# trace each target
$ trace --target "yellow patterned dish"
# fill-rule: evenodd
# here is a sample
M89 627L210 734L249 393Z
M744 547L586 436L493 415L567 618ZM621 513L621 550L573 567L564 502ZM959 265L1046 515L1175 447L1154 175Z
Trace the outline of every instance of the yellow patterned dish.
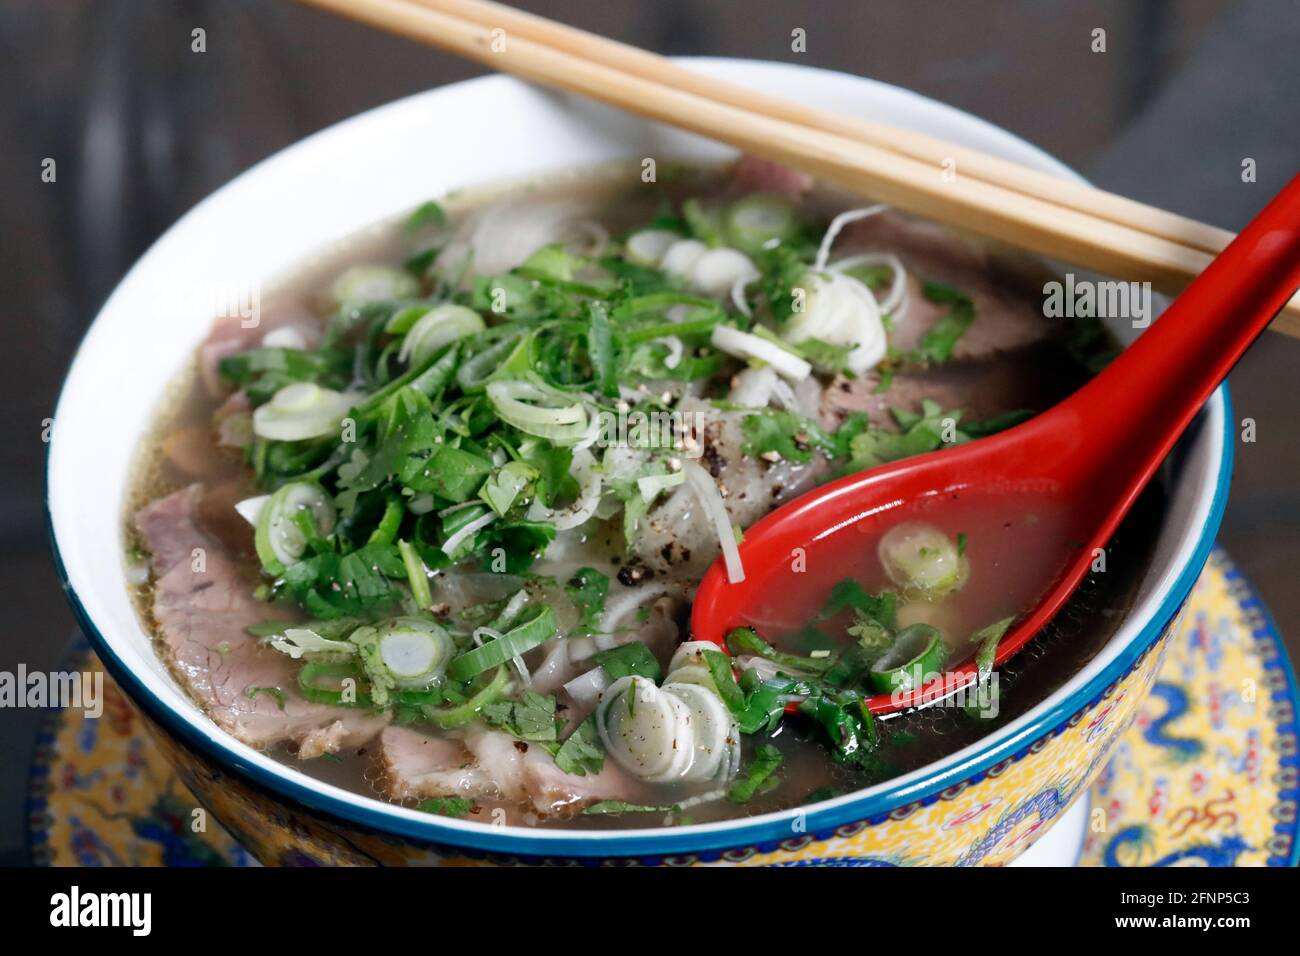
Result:
M1195 589L1148 697L1089 792L1089 830L1079 863L1086 866L1293 865L1297 854L1297 694L1284 649L1261 604L1225 556L1216 551ZM32 771L31 838L36 861L56 865L249 865L255 854L267 862L407 862L389 847L343 846L340 834L306 819L283 820L250 798L223 803L249 851L204 812L144 731L140 717L110 679L105 717L93 722L78 711L62 711L47 726ZM934 824L951 836L953 861L996 844L979 862L992 863L1032 841L1071 792L1068 786L1011 806L1001 793L981 798L979 786L901 820L888 833ZM875 849L881 836L863 831L794 849L751 855L745 864L907 864L906 850L887 859ZM962 835L980 819L997 822L976 846L962 845ZM1086 735L1109 724L1115 712L1103 707L1081 730ZM191 769L186 775L210 787L216 781Z
M1289 866L1297 863L1297 800L1298 794L1297 693L1286 652L1263 606L1224 554L1216 552L1189 600L1187 615L1145 704L1090 792L1089 829L1081 859L1083 865L1130 866Z

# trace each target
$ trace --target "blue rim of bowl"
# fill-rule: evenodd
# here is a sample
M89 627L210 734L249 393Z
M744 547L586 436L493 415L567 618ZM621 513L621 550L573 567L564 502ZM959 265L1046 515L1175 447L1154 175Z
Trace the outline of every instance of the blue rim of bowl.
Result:
M667 828L656 835L629 837L612 830L603 838L567 839L561 835L543 837L501 832L500 828L484 826L471 830L446 827L434 816L416 821L390 812L378 799L352 803L309 786L310 778L287 767L285 776L276 776L251 763L225 743L203 735L159 700L124 664L87 613L70 582L55 538L48 494L49 481L47 452L45 515L56 570L78 622L108 671L149 717L191 749L272 794L351 825L478 854L506 854L537 859L556 858L658 857L702 853L712 856L737 848L774 848L791 837L791 810L751 824L717 829ZM1226 507L1232 470L1234 430L1230 395L1226 383L1215 392L1224 404L1223 450L1209 512L1192 553L1145 626L1109 664L1082 687L1035 716L1015 734L934 775L895 788L885 784L867 796L824 809L802 808L808 838L818 838L846 825L883 819L898 808L929 803L954 784L975 782L1000 763L1016 761L1028 753L1034 742L1060 731L1076 713L1093 705L1114 682L1126 675L1160 637L1184 603L1207 560Z

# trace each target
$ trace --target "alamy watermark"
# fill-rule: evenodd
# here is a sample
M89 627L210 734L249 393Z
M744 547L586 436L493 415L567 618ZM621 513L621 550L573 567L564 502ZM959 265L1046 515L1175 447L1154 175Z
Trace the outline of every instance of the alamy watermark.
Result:
M973 716L989 720L996 718L1000 712L999 673L991 671L983 680L969 679L956 688L950 686L945 674L940 672L921 672L919 665L913 671L909 685L895 689L891 694L891 703L895 706L961 708ZM919 687L920 692L913 691Z
M1045 283L1043 287L1043 314L1049 318L1078 318L1123 319L1130 321L1133 328L1142 329L1150 325L1153 315L1151 283L1147 282L1079 279L1072 273L1065 273L1064 282L1056 280Z
M638 409L621 407L616 411L601 410L595 414L596 421L592 425L596 436L593 445L602 448L624 447L675 452L686 458L700 458L704 449L704 432L711 418L702 412L666 410L643 411Z
M0 709L21 708L74 708L83 710L88 718L97 719L102 715L104 703L104 675L102 671L86 672L54 672L28 671L24 664L19 664L16 672L0 671Z

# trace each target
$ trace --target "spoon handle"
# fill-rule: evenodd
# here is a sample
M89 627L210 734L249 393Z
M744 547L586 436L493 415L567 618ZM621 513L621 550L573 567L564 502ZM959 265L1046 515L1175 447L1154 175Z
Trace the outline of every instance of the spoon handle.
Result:
M1113 463L1115 449L1124 448L1126 458L1140 473L1134 495L1162 460L1206 400L1300 285L1300 179L1297 175L1147 329L1100 374L1057 409L1072 417L1078 434L1098 446L1092 460Z

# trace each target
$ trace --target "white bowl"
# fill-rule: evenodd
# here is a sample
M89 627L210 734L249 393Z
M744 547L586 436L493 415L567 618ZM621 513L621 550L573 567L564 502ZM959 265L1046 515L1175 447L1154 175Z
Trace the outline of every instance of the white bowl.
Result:
M278 799L404 839L520 855L708 854L788 837L796 813L813 832L873 818L963 780L970 781L1061 725L1122 675L1150 648L1182 602L1203 565L1223 510L1231 461L1226 389L1217 392L1180 448L1169 508L1134 610L1101 655L1037 707L979 742L913 773L811 808L706 825L635 831L565 831L479 825L420 813L317 782L233 739L210 722L178 687L155 654L129 599L124 577L124 507L130 465L140 437L157 412L166 387L185 367L212 322L214 297L225 290L267 285L332 242L454 189L628 158L652 157L721 160L733 154L728 148L577 99L495 75L412 96L326 129L266 160L213 194L182 218L141 258L102 308L76 354L58 405L48 461L48 504L51 529L69 594L101 657L136 702L185 747L259 785ZM1043 152L984 121L904 90L856 77L793 65L698 58L691 68L828 109L919 130L1065 176L1075 175ZM1116 326L1115 333L1128 340L1133 330Z

